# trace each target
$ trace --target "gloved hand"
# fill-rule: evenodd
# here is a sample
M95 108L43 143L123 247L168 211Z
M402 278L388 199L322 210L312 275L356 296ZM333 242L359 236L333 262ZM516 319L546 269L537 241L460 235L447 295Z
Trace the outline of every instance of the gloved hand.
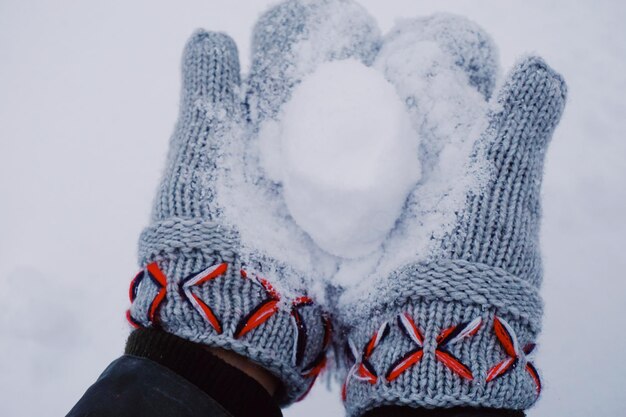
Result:
M233 40L224 34L199 31L191 37L185 49L182 66L183 77L179 119L171 141L166 168L154 205L151 223L142 233L139 244L139 260L142 270L131 283L130 296L132 304L127 316L134 326L157 328L191 341L236 352L263 366L282 381L279 403L288 404L305 394L326 362L325 352L330 336L328 319L310 292L317 285L311 273L321 256L310 241L290 220L280 196L280 189L264 177L255 156L259 123L275 116L301 78L324 61L350 57L371 62L377 47L379 33L360 7L349 1L330 0L309 2L286 1L264 14L256 26L253 38L252 67L247 82L241 83L237 48ZM334 30L333 42L324 39L328 30ZM344 27L338 24L347 21L354 23Z
M409 197L403 214L368 273L359 277L356 284L339 280L338 286L344 288L337 307L346 344L344 399L349 415L356 416L385 405L403 405L418 408L446 408L456 406L527 410L536 400L541 389L540 379L531 357L541 326L542 302L538 291L542 278L539 244L540 188L546 149L564 108L566 89L563 79L539 57L528 57L517 63L490 102L497 72L496 53L488 36L477 26L457 17L437 16L400 23L386 38L374 66L381 69L405 101L428 155L423 162L423 179ZM460 141L456 149L465 149L469 142L471 152L452 160L441 142ZM465 78L465 87L475 91L456 97L459 73ZM438 91L449 91L449 97L430 95ZM346 264L341 276L349 276L351 265ZM430 228L433 223L446 226L438 229ZM478 120L485 109L485 124ZM456 176L441 176L454 171ZM437 123L445 118L451 123Z

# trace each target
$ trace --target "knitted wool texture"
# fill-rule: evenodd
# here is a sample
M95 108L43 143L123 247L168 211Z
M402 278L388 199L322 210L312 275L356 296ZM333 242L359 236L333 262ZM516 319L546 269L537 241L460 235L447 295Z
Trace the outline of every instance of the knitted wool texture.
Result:
M514 68L496 99L501 106L490 115L490 126L479 140L477 148L491 164L492 178L482 192L470 196L454 230L442 243L442 254L430 263L409 265L395 272L373 304L353 306L350 314L340 317L341 326L359 350L366 346L383 322L389 322L389 333L368 356L368 364L379 377L374 384L353 378L346 387L348 412L355 416L383 404L402 404L417 407L450 407L456 405L522 409L530 407L537 397L536 385L526 370L527 358L522 353L515 369L487 383L487 372L509 355L493 332L495 316L507 321L521 346L535 341L540 328L541 302L538 291L542 276L538 246L539 192L544 152L566 102L564 81L539 58L529 58ZM291 0L265 13L254 30L251 76L242 87L235 43L223 34L199 32L188 42L183 59L183 90L178 124L172 137L166 170L155 201L151 224L141 234L138 257L142 268L155 261L167 280L164 296L151 318L151 311L161 292L155 281L143 279L137 289L129 314L140 326L160 328L191 341L233 350L264 366L282 380L281 404L293 402L307 390L314 378L305 371L323 352L325 334L321 309L315 305L302 307L301 313L307 332L304 359L295 362L298 329L292 314L293 294L306 295L306 288L293 288L277 304L277 311L266 321L240 338L235 335L242 320L269 299L267 290L239 272L254 261L255 269L272 283L298 282L300 274L277 260L243 253L240 235L236 227L222 221L224 209L216 197L222 149L232 137L232 128L255 131L263 120L275 117L298 80L323 60L355 57L368 64L374 60L377 49L375 25L364 25L345 42L303 61L296 48L317 34L324 21L316 10L336 3L354 9L354 3L338 0L303 2ZM483 321L478 332L448 346L446 350L472 371L473 380L464 379L437 359L437 337L444 329L479 318ZM223 332L217 331L180 288L188 277L223 262L229 265L225 273L194 288L192 293L205 302L220 321ZM391 366L417 346L401 329L397 319L400 314L411 316L423 337L423 358L390 382L384 377ZM493 81L479 70L471 80L483 94L490 95ZM473 62L466 69L477 71Z
M411 264L397 270L377 288L371 289L377 296L374 302L349 306L343 310L341 327L357 352L344 363L348 371L345 403L349 415L357 416L382 405L404 405L421 408L462 406L516 409L527 409L536 401L540 387L532 373L534 367L522 347L535 343L541 326L542 302L538 292L542 277L541 259L539 249L540 189L545 151L564 108L566 89L563 79L540 58L528 57L517 64L496 96L488 127L477 142L476 151L489 163L491 175L487 185L478 192L468 196L465 207L459 214L455 228L441 243L440 253L430 262ZM401 373L389 374L408 353L418 350L419 344L405 331L400 315L413 321L421 336L421 350ZM463 324L480 323L480 327L442 348L446 329L462 330ZM383 323L388 323L387 335L376 344L372 343ZM508 370L494 378L496 366L510 358ZM507 331L496 337L497 319L508 324ZM515 362L512 358L513 349L501 341L511 335L515 340ZM480 92L488 93L491 81L485 78L486 84L476 85ZM457 367L459 362L468 369ZM450 354L456 361L448 361Z
M361 8L350 1L327 0L314 2L288 1L276 6L261 17L254 31L251 73L246 83L241 83L237 48L233 40L224 34L199 31L187 42L182 63L183 77L179 119L171 140L165 172L154 203L151 223L141 234L139 245L139 263L144 270L155 264L166 279L165 289L147 272L134 282L131 292L130 321L139 326L157 328L191 341L234 351L261 365L282 380L282 389L278 396L280 404L289 404L307 392L324 362L324 352L328 337L325 315L318 305L305 303L294 313L298 296L307 296L307 278L283 263L243 245L240 233L232 222L224 222L224 207L220 206L218 183L229 175L221 165L229 140L250 140L262 121L276 115L302 77L324 61L350 57L371 62L376 48L369 39L378 37L377 28L366 19L348 30L341 45L329 45L317 55L307 57L304 69L296 46L322 35L318 26L329 23L322 11L329 5L344 14L359 15ZM185 283L202 271L223 263L228 266L225 272L185 292ZM264 288L255 278L256 273L279 290L286 289L289 296L275 295L272 288ZM200 302L209 307L212 315L219 321L220 331L211 322L209 313L203 312ZM247 318L253 328L242 335L240 331ZM272 187L260 177L253 180L261 186ZM247 266L252 265L255 269L244 277ZM255 311L268 314L253 316Z
M272 318L239 340L234 337L238 323L267 298L263 290L250 279L243 279L240 271L245 267L240 252L240 240L236 229L220 224L221 210L214 195L219 172L216 166L222 145L235 118L239 118L239 68L236 45L228 36L217 33L199 32L193 36L186 46L183 61L183 88L179 121L171 140L167 166L155 203L151 225L142 232L139 245L139 262L143 267L155 261L167 279L166 295L157 312L157 319L150 321L147 316L159 288L148 280L143 280L129 314L144 327L159 327L168 332L191 341L234 351L259 363L281 378L285 390L281 395L284 402L292 401L305 391L309 383L292 359L295 334L295 328L287 305L283 305ZM182 293L181 286L184 279L207 268L227 262L228 268L226 274L209 281L197 288L194 293L208 305L221 323L222 333L218 333ZM310 312L307 325L309 361L322 350L322 331L321 312L317 309ZM208 105L215 114L212 118L206 111Z

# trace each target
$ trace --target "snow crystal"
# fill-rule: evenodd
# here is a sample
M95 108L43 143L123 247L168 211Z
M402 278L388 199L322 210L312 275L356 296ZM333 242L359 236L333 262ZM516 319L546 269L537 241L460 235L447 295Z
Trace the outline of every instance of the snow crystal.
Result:
M344 60L323 64L296 88L291 99L286 105L278 129L273 125L269 132L264 131L261 150L266 171L276 180L282 180L285 199L291 215L321 248L334 255L347 258L361 257L376 250L397 220L408 193L419 178L418 138L412 127L405 107L392 86L379 72L355 60Z
M281 3L264 14L255 28L253 43L252 65L248 82L251 87L247 101L250 119L256 123L276 116L284 103L288 100L293 89L304 77L314 72L319 65L325 62L350 58L359 60L369 65L372 63L380 46L381 34L375 19L358 3L348 0L293 0Z
M496 75L499 71L498 60L498 51L491 37L476 23L464 17L448 13L436 13L431 16L400 20L387 36L387 43L399 43L402 38L413 43L434 42L451 58L455 65L467 74L470 85L474 86L486 99L490 98L495 87Z
M309 31L306 38L296 44L294 48L296 64L294 68L296 77L313 72L321 62L357 57L366 64L371 64L376 55L376 51L380 42L380 32L375 20L361 5L353 1L337 0L300 0L301 4L306 5L310 14Z

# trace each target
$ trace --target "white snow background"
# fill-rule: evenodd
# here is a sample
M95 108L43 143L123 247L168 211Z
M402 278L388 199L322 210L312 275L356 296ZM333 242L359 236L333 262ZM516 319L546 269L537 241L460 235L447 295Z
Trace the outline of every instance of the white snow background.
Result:
M226 31L238 41L244 73L249 65L250 32L257 16L271 3L264 0L212 0L171 2L150 0L69 1L0 0L0 416L63 416L111 360L120 355L129 329L124 319L128 284L136 270L136 246L139 232L146 223L177 113L181 54L185 41L195 28ZM547 156L542 239L546 274L542 291L546 304L544 328L536 361L544 377L545 391L529 417L626 416L626 331L626 244L626 2L616 1L543 0L539 1L363 0L362 4L375 16L384 32L391 27L395 19L446 11L466 15L484 27L499 46L502 69L508 70L519 55L535 51L567 79L570 99ZM331 393L320 383L307 400L286 410L285 416L343 416L337 386Z

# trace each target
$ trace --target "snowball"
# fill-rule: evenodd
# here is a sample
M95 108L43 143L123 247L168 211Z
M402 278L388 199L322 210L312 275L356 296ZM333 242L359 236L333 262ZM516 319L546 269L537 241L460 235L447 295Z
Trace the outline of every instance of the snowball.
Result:
M476 192L484 185L489 174L488 165L477 148L477 141L487 126L488 104L485 97L472 81L473 69L459 65L459 55L472 52L461 47L473 43L457 37L459 47L451 47L449 38L438 33L446 29L441 19L428 18L404 21L398 24L386 38L373 66L383 73L407 105L411 121L420 138L419 156L422 169L421 180L411 192L396 226L381 249L366 262L344 262L334 280L348 290L342 299L349 306L357 300L361 301L375 283L399 268L411 263L428 261L442 255L442 239L455 228L458 214L463 211L469 193ZM454 18L448 23L456 24Z
M381 73L355 60L345 60L323 64L294 90L291 100L285 105L279 126L271 125L265 128L260 141L265 169L274 180L282 180L285 199L290 213L299 226L324 250L339 257L354 258L366 255L379 247L397 220L408 194L420 176L418 152L419 141L404 105L393 87Z

